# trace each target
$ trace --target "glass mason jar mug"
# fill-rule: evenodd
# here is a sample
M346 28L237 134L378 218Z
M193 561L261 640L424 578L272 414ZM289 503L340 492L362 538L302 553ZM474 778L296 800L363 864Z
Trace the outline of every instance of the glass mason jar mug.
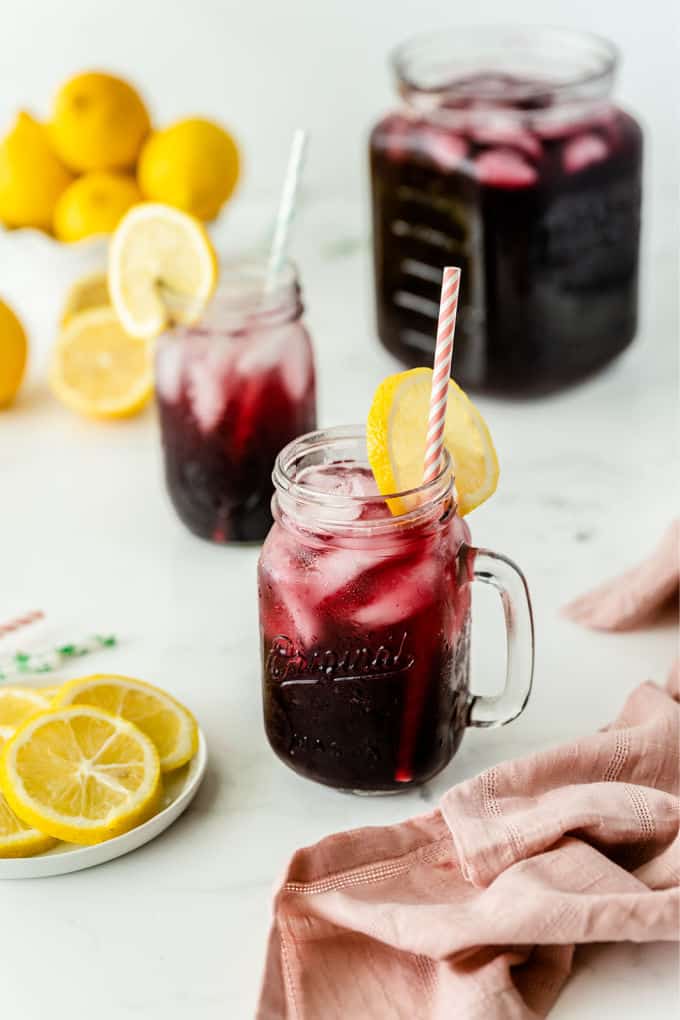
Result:
M227 264L221 271L218 290L198 325L176 329L159 339L156 355L156 386L168 492L179 517L195 535L217 542L262 541L271 526L272 469L279 450L297 436L316 427L315 375L310 337L302 320L303 308L298 277L291 263L285 266L272 289L266 289L266 264L255 260Z
M395 494L388 503L379 493L367 464L364 429L351 426L312 433L291 443L278 457L275 469L274 525L262 549L258 573L265 729L272 749L290 767L306 777L337 788L368 793L395 791L430 779L450 762L467 726L499 726L521 714L529 697L533 670L533 625L529 594L522 573L506 558L471 546L468 526L456 513L448 461L437 479L411 492ZM508 642L507 676L503 694L493 698L473 696L469 687L470 591L473 579L489 583L499 589L505 612ZM394 517L389 507L397 505L402 513Z
M370 145L378 332L383 344L407 364L432 364L442 266L453 264L463 267L456 337L456 378L464 387L519 394L546 391L574 381L607 363L630 343L636 332L641 189L642 135L637 123L609 100L618 58L612 45L594 36L566 30L530 28L461 29L413 40L396 51L393 65L403 106L375 126Z

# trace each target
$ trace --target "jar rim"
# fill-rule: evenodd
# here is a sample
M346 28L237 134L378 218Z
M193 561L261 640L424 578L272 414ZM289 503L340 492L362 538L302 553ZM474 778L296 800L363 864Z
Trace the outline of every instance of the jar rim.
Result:
M395 48L388 59L404 93L424 96L455 95L457 86L464 85L467 98L486 100L489 104L539 100L549 93L557 102L577 96L596 99L608 94L620 57L618 47L606 38L595 33L568 28L545 26L470 26L416 35ZM516 85L508 91L508 84L499 78L496 92L487 82L483 93L475 95L474 85L463 81L466 72L498 71L495 60L505 64L500 73L507 73L513 59L537 54L541 48L552 54L551 70L555 62L581 61L583 66L570 68L564 75L549 74L523 78L518 72Z
M265 256L250 255L244 258L233 257L220 261L217 287L200 320L188 329L192 332L199 333L204 329L211 332L228 333L238 331L245 322L268 324L301 309L299 279L296 264L290 259L286 259L278 273L273 284L268 286L269 271L268 260Z
M391 528L396 524L419 523L432 516L433 509L452 491L453 483L452 463L448 451L444 450L441 470L435 478L418 486L386 494L365 495L348 493L328 492L297 478L296 473L305 459L320 456L322 451L334 448L347 450L353 445L365 452L361 462L357 457L353 462L361 466L367 466L366 447L366 428L362 425L333 427L308 433L295 439L282 449L277 457L272 477L276 493L282 495L294 504L300 503L316 508L319 518L313 523L355 532L378 532ZM346 511L352 508L383 505L390 500L400 501L407 509L404 513L382 518L347 517ZM349 463L347 456L337 460L318 461L320 464Z

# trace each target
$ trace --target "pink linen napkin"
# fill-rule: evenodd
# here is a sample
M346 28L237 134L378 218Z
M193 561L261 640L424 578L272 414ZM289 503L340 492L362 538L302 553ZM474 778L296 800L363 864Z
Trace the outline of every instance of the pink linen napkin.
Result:
M640 564L630 569L616 579L606 582L587 594L568 604L563 611L567 617L585 626L595 629L617 631L633 629L654 618L673 596L677 597L680 586L680 520L676 520L671 525L652 554Z
M616 721L603 731L566 746L502 764L451 789L434 812L392 827L363 829L334 835L294 854L276 897L258 1020L537 1020L547 1015L570 971L575 943L678 939L680 927L680 840L679 829L680 673L676 667L665 690L649 682L634 690Z

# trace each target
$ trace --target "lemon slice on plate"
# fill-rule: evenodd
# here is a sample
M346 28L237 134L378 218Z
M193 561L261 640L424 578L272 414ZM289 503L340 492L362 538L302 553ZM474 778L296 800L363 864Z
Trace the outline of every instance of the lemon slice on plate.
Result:
M422 484L432 373L429 368L418 368L387 377L378 387L370 409L367 424L367 450L370 465L381 493L386 495L416 488ZM460 515L465 515L489 498L498 486L499 468L496 452L486 422L461 388L451 379L449 386L444 444L452 459ZM399 500L390 500L390 507L393 513L403 512Z
M188 324L197 321L214 290L217 277L217 258L205 228L198 220L186 213L164 204L147 202L136 205L122 218L112 237L109 258L109 288L113 304L124 328L130 335L149 340L159 335L173 322Z
M134 725L103 710L88 706L73 706L51 710L30 719L5 743L0 761L0 785L10 809L26 824L56 838L81 844L98 843L128 831L147 819L158 806L161 788L158 754L152 741Z
M18 726L31 716L43 711L49 707L50 697L43 694L40 690L28 687L6 685L8 686L0 686L0 737L4 736L5 739L13 733Z
M54 701L55 707L75 704L95 706L120 716L134 724L152 740L159 754L161 770L167 772L186 764L196 753L198 746L198 730L196 722L188 710L165 692L143 681L123 676L103 674L84 677L66 682L61 688Z
M47 699L51 704L54 698L57 694L61 688L61 685L55 685L57 686L52 686L36 688L35 689L41 696Z
M21 821L12 810L0 791L0 858L30 857L50 849L56 841ZM0 687L0 756L4 744L14 733L17 727L30 716L45 710L50 700L34 689L18 687Z
M153 389L152 355L147 343L126 334L112 308L95 308L78 314L71 319L58 337L53 354L50 376L50 383L54 393L64 404L79 413L96 418L117 418L130 416L143 408L151 397Z
M0 792L0 858L12 858L31 857L50 849L56 844L56 840L23 823L12 810L2 794ZM0 750L2 745L2 741L0 737Z

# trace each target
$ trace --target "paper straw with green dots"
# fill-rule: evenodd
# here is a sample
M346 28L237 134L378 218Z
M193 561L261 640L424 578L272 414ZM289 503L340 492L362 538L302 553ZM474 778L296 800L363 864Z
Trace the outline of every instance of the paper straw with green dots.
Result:
M53 673L72 660L104 648L116 647L118 640L114 635L94 635L79 642L64 644L44 652L29 653L20 651L7 658L0 661L0 681L23 679L30 675L39 675Z

